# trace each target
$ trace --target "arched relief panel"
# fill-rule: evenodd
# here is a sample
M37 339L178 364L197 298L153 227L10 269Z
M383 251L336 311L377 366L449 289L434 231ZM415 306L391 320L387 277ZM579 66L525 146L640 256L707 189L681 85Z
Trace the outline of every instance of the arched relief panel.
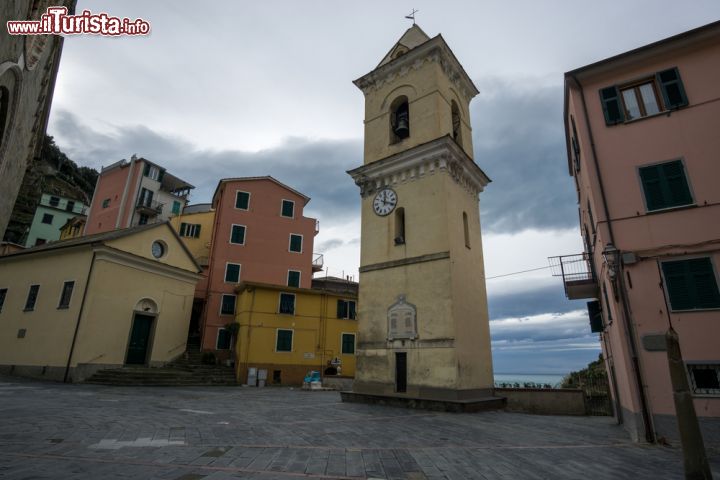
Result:
M155 315L159 313L159 309L157 304L154 299L148 298L144 298L137 302L134 311L146 314Z

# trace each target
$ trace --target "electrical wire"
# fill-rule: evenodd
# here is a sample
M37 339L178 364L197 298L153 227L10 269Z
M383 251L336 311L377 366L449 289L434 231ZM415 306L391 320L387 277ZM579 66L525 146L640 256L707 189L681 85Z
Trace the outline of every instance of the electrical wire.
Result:
M521 274L536 271L552 268L548 264L548 266L531 269L515 272L499 275L498 275L491 277L486 277L486 280L494 279L504 277Z

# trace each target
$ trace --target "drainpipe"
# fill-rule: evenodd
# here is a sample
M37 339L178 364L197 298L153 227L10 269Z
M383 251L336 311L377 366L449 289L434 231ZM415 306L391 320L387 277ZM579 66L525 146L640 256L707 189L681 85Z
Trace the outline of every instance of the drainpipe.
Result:
M251 341L252 317L254 312L255 298L257 289L254 287L252 287L252 294L251 305L248 317L248 323L247 346L245 350L245 361L246 379L247 377L247 371L249 367L249 353Z
M130 181L131 181L135 165L138 161L134 154L131 159L125 184L121 199L118 215L116 220L115 229L119 229L123 216L124 218L127 197L129 186Z
M617 277L619 281L619 295L623 311L623 315L626 320L627 336L631 354L635 379L640 397L641 413L645 430L645 438L648 443L654 443L655 439L654 430L651 423L648 404L644 389L644 385L637 352L633 322L627 300L622 266L622 262L618 262L619 266ZM575 75L568 75L577 86L580 92L585 122L588 129L594 168L598 182L604 214L607 221L609 238L609 243L615 245L614 233L604 188L604 184L599 165L593 133L588 113L586 99L582 85Z
M80 325L81 318L84 310L85 302L91 276L95 262L96 252L93 252L91 262L86 279L81 303L78 315L71 345L65 370L63 382L68 383L69 372L73 356Z

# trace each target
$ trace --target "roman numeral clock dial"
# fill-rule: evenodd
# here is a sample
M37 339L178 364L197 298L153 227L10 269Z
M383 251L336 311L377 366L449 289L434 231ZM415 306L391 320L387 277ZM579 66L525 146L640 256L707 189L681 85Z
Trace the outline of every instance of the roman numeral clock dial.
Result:
M398 198L396 193L391 188L384 188L377 193L373 201L373 208L375 213L380 216L385 216L391 213L397 205Z

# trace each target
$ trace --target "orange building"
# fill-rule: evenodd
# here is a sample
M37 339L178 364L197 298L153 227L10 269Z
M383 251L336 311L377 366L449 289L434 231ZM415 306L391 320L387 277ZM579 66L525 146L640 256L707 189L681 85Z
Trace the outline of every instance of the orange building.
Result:
M201 350L229 350L231 338L222 328L235 320L237 298L235 288L241 282L253 282L310 289L313 272L322 270L322 256L313 254L314 236L319 232L317 219L303 217L303 210L310 198L269 176L221 179L212 198L212 207L215 213L207 274L208 278L200 322L202 329Z

